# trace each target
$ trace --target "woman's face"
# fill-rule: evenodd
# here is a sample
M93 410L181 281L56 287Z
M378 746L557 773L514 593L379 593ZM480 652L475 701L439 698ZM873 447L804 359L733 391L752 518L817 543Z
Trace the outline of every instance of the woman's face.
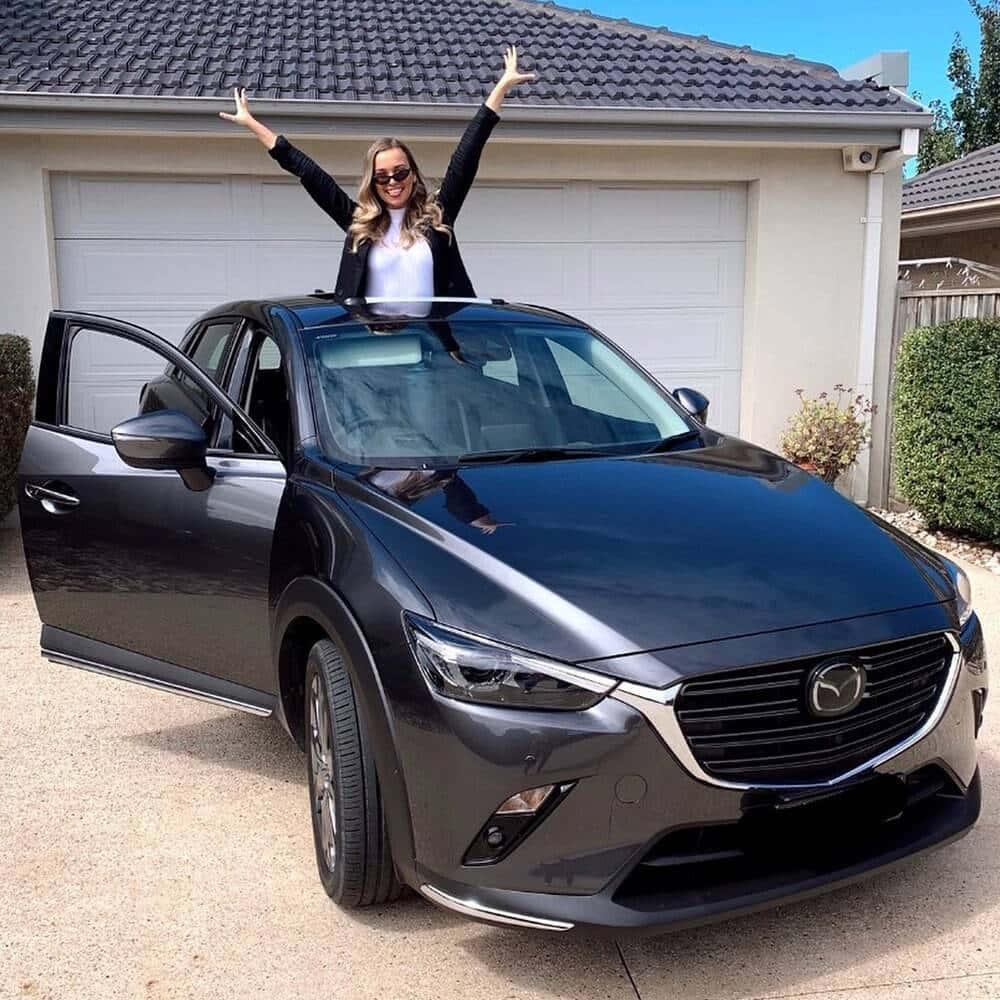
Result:
M393 148L376 153L373 166L373 182L378 196L388 208L402 208L407 205L414 186L414 175L411 169L410 175L401 181L390 179L387 184L379 184L378 177L390 175L401 167L411 168L407 154L401 149Z

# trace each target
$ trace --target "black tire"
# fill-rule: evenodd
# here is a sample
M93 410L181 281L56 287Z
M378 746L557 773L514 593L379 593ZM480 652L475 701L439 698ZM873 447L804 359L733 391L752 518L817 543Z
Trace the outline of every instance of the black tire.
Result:
M310 808L319 875L327 894L342 907L359 907L389 902L399 897L403 888L393 864L374 762L358 715L352 684L341 653L333 642L324 639L314 644L308 656L305 683L305 729ZM324 712L318 698L325 698L327 737L323 746ZM332 816L325 813L331 792L334 809Z

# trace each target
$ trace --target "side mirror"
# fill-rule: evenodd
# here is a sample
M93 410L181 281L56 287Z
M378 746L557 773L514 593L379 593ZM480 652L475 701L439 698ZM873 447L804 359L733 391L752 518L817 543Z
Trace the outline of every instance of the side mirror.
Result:
M696 390L684 386L673 390L672 394L677 401L696 419L704 425L707 421L709 402L708 398Z
M111 434L117 453L128 466L142 469L177 470L186 486L193 491L202 491L211 486L215 472L206 465L207 438L202 428L187 414L177 410L160 410L134 417L119 424L112 429Z

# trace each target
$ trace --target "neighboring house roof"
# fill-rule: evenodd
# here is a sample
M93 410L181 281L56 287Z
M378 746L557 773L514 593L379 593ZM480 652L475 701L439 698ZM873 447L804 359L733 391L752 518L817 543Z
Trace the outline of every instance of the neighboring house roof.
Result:
M246 86L250 98L474 104L483 98L501 71L503 45L518 43L523 69L537 71L539 80L513 92L508 100L519 104L692 109L925 113L923 107L900 92L862 80L844 80L832 66L754 50L528 0L417 0L401 4L383 0L254 0L208 3L203 0L117 0L7 0L0 26L0 91L30 94L229 97L235 84Z
M914 177L904 182L902 194L902 208L904 212L968 202L1000 198L1000 143L973 152Z

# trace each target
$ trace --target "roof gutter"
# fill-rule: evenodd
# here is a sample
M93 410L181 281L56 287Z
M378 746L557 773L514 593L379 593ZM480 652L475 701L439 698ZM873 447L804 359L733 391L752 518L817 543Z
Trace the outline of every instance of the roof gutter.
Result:
M948 215L1000 208L1000 197L972 199L940 205L903 210L902 217L904 222L935 218Z
M890 130L927 127L932 123L932 115L917 111L820 111L791 109L673 108L532 105L506 104L503 119L517 125L551 125L693 127L818 128L832 132ZM152 120L160 116L173 116L175 121L187 119L197 132L232 132L231 125L218 118L218 111L232 111L232 99L223 97L123 96L0 91L0 129L18 129L18 118L26 123L21 127L45 128L44 119L50 116L62 118L64 128L73 125L72 120L101 113ZM262 117L287 121L364 121L366 134L370 134L372 120L447 124L466 121L477 105L424 102L378 102L253 98L254 111ZM35 121L28 126L28 115Z

